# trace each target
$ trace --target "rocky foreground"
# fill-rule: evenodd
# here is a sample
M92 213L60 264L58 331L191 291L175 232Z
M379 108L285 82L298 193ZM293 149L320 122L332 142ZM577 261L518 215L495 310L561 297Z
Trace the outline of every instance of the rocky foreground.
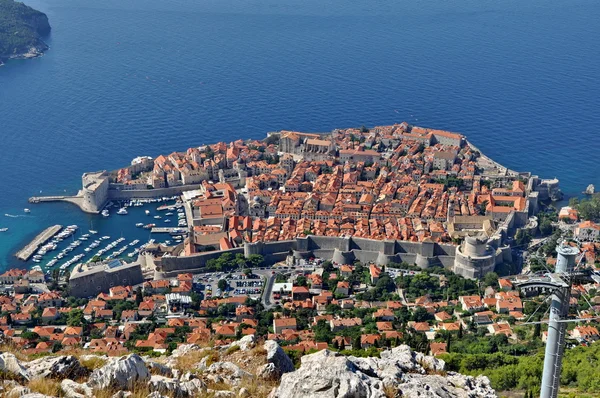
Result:
M0 353L0 396L33 398L56 397L84 398L89 397L110 397L114 398L137 397L159 398L164 397L266 397L273 398L318 397L326 398L343 397L424 397L431 398L470 397L497 397L486 376L473 377L444 371L444 361L415 352L403 345L381 353L381 358L372 357L364 358L345 356L326 350L302 357L298 370L279 345L272 340L258 345L252 336L247 336L229 346L218 348L203 348L193 345L182 345L169 356L151 359L134 354L121 357L112 357L89 355L65 355L45 357L28 362L19 360L12 352Z

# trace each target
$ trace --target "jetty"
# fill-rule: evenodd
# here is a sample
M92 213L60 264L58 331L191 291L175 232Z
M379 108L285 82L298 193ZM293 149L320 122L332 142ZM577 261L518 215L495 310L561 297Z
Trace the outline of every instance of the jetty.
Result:
M186 233L187 233L187 228L177 227L155 227L151 229L151 233L167 233L175 235Z
M39 234L28 244L22 249L15 254L17 258L23 261L27 261L35 252L38 248L49 240L55 235L62 229L62 225L55 225L47 228Z

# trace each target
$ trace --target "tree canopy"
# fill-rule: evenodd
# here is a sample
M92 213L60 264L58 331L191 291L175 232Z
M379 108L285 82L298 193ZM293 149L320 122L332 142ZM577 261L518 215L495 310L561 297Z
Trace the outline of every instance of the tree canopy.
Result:
M27 6L22 3L11 0L0 0L0 58L21 54L28 52L31 47L47 49L46 45L41 39L42 36L47 35L50 31L48 20L46 15Z

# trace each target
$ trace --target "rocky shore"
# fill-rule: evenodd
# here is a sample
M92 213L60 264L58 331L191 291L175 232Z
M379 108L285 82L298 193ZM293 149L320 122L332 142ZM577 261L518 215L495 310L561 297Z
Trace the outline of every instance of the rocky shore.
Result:
M297 369L281 347L275 341L257 342L252 334L221 348L204 347L188 344L181 345L169 356L153 358L132 354L120 357L108 357L104 355L59 355L44 357L30 361L20 360L11 352L0 353L0 395L8 397L40 398L61 396L73 398L100 397L122 398L127 397L145 397L149 398L206 396L227 398L244 397L292 398L307 397L339 398L362 397L383 398L387 397L472 398L492 398L497 396L486 377L473 377L444 371L445 363L437 358L414 352L405 344L381 353L380 357L359 358L325 350L302 357L301 366Z

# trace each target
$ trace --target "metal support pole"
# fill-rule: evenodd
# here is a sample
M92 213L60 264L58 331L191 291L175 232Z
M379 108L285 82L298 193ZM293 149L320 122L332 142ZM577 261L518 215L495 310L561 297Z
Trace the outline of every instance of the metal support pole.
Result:
M553 295L549 313L548 334L546 344L540 398L557 398L558 394L565 340L566 324L559 321L568 315L570 296L570 287L565 288L557 288ZM561 245L557 248L558 255L555 274L566 274L573 271L575 263L575 257L579 251L576 247Z

